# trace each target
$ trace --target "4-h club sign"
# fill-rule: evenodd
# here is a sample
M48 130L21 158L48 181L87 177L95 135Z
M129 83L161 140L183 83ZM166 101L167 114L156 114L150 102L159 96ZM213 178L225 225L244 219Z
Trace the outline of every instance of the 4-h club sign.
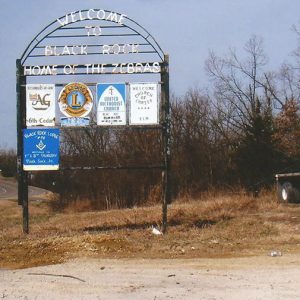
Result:
M123 14L101 9L85 9L65 14L44 27L27 46L21 58L17 60L17 120L18 148L17 152L18 162L19 204L23 204L24 232L28 232L28 172L53 170L104 169L161 169L163 177L163 231L166 227L166 219L167 205L170 201L169 182L170 154L169 70L169 57L163 51L152 35L135 21ZM84 127L83 134L99 129L112 131L159 130L162 137L158 139L165 151L160 151L161 161L157 164L135 165L125 166L121 165L109 166L109 161L103 166L65 166L60 159L60 140L67 143L65 132L76 128Z
M26 105L26 126L55 126L55 84L26 84L26 100L27 98Z

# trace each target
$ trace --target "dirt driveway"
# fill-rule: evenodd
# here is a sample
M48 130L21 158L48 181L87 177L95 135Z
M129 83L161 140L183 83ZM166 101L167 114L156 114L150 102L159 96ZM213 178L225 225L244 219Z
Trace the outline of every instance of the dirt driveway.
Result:
M280 257L272 257L266 256L246 258L214 259L137 260L133 259L114 260L110 259L105 260L101 259L74 260L63 264L17 270L0 270L0 299L107 299L111 300L122 299L152 299L206 299L246 300L248 299L279 300L300 299L300 255L291 254Z

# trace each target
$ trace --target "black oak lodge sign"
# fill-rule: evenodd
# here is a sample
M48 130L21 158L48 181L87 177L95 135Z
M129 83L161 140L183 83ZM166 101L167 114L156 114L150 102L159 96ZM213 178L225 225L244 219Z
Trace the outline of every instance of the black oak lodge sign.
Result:
M153 37L146 29L124 14L100 9L88 9L69 13L55 20L38 33L29 44L20 59L16 60L17 70L17 125L18 147L17 153L18 161L18 202L23 208L23 231L29 233L28 210L28 172L54 170L63 170L64 166L60 164L60 132L66 128L84 127L88 130L91 125L108 128L150 130L161 130L164 153L162 159L161 165L131 166L129 168L144 169L158 168L162 170L163 180L163 214L162 221L163 231L166 231L167 221L167 204L170 199L169 183L170 163L170 120L169 97L169 59ZM128 166L94 166L89 169L126 169Z

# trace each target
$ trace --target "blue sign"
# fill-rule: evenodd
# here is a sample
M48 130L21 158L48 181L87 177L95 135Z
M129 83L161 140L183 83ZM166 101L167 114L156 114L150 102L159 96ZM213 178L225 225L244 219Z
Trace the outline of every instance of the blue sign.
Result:
M71 126L88 126L90 123L90 118L88 117L62 117L61 120L61 126Z
M25 171L40 170L59 170L59 129L24 129L23 132L24 154L23 155L23 168Z

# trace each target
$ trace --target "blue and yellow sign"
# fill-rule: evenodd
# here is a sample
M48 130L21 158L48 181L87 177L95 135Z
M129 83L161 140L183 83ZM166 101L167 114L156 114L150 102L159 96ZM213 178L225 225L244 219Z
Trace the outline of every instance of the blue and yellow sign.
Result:
M92 109L93 105L93 96L89 88L85 84L81 83L71 83L66 85L60 93L59 98L59 107L62 113L67 117L84 117L88 115Z

